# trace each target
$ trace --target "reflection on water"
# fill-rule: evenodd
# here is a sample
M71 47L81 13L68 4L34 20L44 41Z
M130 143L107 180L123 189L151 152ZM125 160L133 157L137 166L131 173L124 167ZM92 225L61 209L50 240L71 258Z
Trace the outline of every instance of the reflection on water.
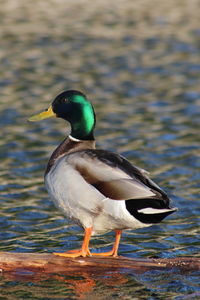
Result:
M200 90L199 79L200 66L199 51L199 12L196 1L139 1L96 1L92 3L88 0L67 2L54 0L50 2L39 0L37 2L2 0L0 13L2 41L0 52L1 57L0 84L1 97L0 106L0 120L2 135L0 141L1 175L0 192L1 209L0 214L0 251L37 252L62 251L79 247L82 240L82 231L75 225L64 219L50 201L43 185L43 173L50 153L69 131L64 121L54 120L33 124L27 123L27 117L46 107L58 93L64 89L71 88L79 89L86 93L93 103L97 113L97 125L96 134L98 146L121 153L135 164L150 171L152 176L171 196L179 211L160 224L146 229L125 232L120 247L120 254L131 257L154 256L163 257L199 255L199 182L200 178L199 139ZM93 274L71 274L67 277L56 275L51 278L32 278L30 274L22 277L2 277L1 297L20 299L68 299L73 298L110 299L118 297L125 299L163 299L163 295L172 299L198 298L199 292L197 273L182 274L153 271L142 274L106 274L100 276ZM92 238L91 248L110 249L114 237L113 232L103 236Z
M186 297L175 297L178 295L189 294L190 299L198 299L200 292L198 292L199 284L199 274L190 272L190 276L171 271L162 271L152 270L154 271L149 271L144 274L136 273L128 275L122 272L118 273L92 274L85 272L66 275L62 275L56 274L49 277L43 275L35 276L27 273L17 277L10 274L5 277L2 281L1 287L3 288L2 296L6 297L11 294L15 295L16 299L81 299L116 299L116 297L123 299L163 299L163 295L167 299L189 299Z

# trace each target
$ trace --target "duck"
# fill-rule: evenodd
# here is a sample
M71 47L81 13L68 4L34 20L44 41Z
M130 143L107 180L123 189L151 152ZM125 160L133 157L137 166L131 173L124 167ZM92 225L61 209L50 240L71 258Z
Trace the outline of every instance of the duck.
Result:
M53 101L49 108L40 113L29 118L29 121L34 122L53 117L62 118L70 124L71 128L71 132L54 151L48 161L44 177L45 185L50 196L55 205L62 213L66 217L72 220L84 229L84 236L81 248L64 252L53 253L59 256L73 258L100 255L117 257L121 235L123 230L134 230L140 228L147 227L160 222L166 217L176 211L177 207L171 207L171 201L167 195L155 182L150 179L148 172L132 164L123 156L108 150L101 149L97 149L95 145L94 129L96 124L96 118L94 109L92 104L82 92L75 90L67 90L60 93ZM107 252L101 252L95 253L90 251L89 244L91 236L104 234L111 231L115 231L115 239L112 249Z

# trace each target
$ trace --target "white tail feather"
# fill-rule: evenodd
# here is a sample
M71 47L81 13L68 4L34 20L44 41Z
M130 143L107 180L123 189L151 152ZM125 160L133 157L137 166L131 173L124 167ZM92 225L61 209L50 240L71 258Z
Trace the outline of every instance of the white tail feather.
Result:
M159 209L153 208L147 207L149 208L145 208L138 210L139 213L148 214L157 214L164 213L174 210L172 209Z

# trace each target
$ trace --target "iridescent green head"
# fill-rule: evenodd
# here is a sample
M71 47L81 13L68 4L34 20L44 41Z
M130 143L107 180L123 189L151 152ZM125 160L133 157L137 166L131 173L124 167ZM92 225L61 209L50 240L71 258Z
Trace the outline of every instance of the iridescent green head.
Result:
M51 117L55 116L56 117L61 118L67 121L71 124L71 136L77 139L84 140L93 140L94 138L93 132L95 124L95 115L94 110L91 103L89 102L84 94L78 91L74 90L69 90L63 92L56 97L49 109L39 114L34 116L29 119L31 121L37 121Z

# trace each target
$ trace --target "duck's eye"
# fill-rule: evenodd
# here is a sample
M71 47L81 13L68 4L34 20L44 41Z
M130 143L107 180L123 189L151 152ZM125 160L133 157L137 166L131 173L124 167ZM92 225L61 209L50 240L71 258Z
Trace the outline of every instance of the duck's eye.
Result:
M63 99L63 103L65 103L69 102L69 99L65 98Z

